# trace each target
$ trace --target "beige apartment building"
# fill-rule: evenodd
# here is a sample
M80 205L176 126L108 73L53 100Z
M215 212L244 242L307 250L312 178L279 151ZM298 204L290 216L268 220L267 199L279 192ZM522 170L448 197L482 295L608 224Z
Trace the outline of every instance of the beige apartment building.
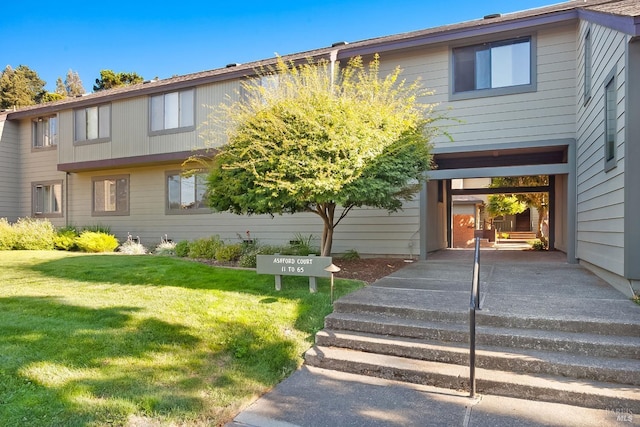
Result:
M452 180L506 176L550 175L550 230L553 247L566 253L568 261L582 263L625 293L640 292L640 169L632 166L640 161L640 4L635 0L585 0L502 15L491 15L472 21L362 41L353 41L287 56L287 60L323 58L338 64L354 56L380 54L383 72L400 66L406 79L418 78L436 94L424 101L439 103L439 109L458 120L447 128L454 141L443 138L434 141L433 153L437 168L429 172L429 181L416 200L394 215L376 209L360 209L351 213L337 230L333 246L336 253L354 249L363 255L428 257L429 252L451 246ZM210 108L237 92L241 80L255 75L257 67L275 62L270 59L135 85L0 113L0 216L12 221L25 216L48 218L57 226L106 224L122 240L130 233L151 247L166 235L175 241L217 234L230 241L249 233L264 243L285 243L297 233L320 236L322 223L313 215L245 216L211 212L202 202L206 182L200 176L181 176L182 162L205 144L200 136Z

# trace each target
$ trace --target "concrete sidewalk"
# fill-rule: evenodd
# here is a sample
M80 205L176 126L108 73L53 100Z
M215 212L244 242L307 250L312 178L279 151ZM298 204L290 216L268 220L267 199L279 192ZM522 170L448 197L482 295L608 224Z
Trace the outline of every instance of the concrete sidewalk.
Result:
M235 417L228 427L355 426L625 426L640 425L640 416L623 408L592 409L567 405L479 394L472 400L467 392L393 381L308 366L304 366ZM640 323L640 308L619 292L580 266L567 264L563 253L483 250L481 254L481 275L484 315L506 314L524 318L539 318L580 323L588 321L606 326L608 320L623 320L636 329ZM450 310L465 312L468 308L473 251L453 251L437 252L426 261L414 263L373 284L364 292L343 298L380 298L385 289L411 290L412 301L397 303L445 306Z
M614 409L608 410L597 410L552 403L522 400L496 396L478 395L472 400L466 392L392 381L311 367L303 367L240 413L227 427L336 427L340 426L361 427L392 426L506 426L532 427L537 426L574 426L578 427L635 426L640 425L640 414L631 414Z

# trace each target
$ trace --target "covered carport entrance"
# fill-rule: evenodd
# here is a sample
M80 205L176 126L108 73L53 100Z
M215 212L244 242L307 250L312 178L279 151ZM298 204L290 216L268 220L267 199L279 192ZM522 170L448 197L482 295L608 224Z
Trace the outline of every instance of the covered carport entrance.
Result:
M573 139L554 140L472 146L458 146L454 144L443 144L433 149L435 168L428 173L429 181L423 188L420 200L421 223L420 236L421 249L420 258L427 259L429 253L441 249L452 247L452 200L454 195L490 194L545 191L549 193L549 248L561 250L566 253L568 262L575 263L575 227L576 210L575 143ZM548 175L550 185L542 187L453 190L450 182L455 179L483 178Z

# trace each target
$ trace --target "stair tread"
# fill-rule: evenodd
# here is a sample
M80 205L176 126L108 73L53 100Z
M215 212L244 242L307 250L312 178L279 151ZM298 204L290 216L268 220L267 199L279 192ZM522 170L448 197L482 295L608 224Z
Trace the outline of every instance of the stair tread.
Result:
M561 352L518 348L512 348L483 345L477 345L475 354L479 357L496 357L508 359L517 359L528 360L535 359L539 361L576 366L593 367L599 367L603 366L611 370L631 370L640 371L640 360L635 359L600 357ZM344 340L350 340L377 344L398 346L413 349L421 349L454 353L466 356L469 352L469 347L467 343L451 342L389 336L353 331L337 331L324 329L315 334L321 336L333 337Z
M518 373L488 369L476 368L476 382L512 384L519 387L543 388L559 391L569 390L573 392L588 395L595 395L626 399L640 401L640 388L636 386L631 386L580 379L570 378L548 375ZM369 366L373 369L391 368L396 369L429 373L467 380L469 375L469 370L467 366L405 358L396 356L362 352L361 351L331 347L314 346L306 352L309 356L325 359L340 360Z
M570 332L554 330L530 329L488 326L478 325L476 331L478 337L491 335L510 336L515 336L544 339L558 341L565 341L597 343L604 345L614 345L640 348L640 337L594 334L582 332ZM469 325L462 323L448 323L381 315L377 314L338 313L334 312L326 317L326 319L347 320L351 321L368 322L378 325L401 326L469 333Z

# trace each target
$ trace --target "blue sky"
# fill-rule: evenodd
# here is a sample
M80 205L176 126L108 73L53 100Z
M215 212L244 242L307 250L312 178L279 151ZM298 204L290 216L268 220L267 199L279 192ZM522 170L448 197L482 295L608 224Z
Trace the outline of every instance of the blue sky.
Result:
M78 73L87 92L91 92L93 84L102 69L110 69L116 72L135 72L147 79L164 78L223 67L230 63L242 63L324 47L340 41L356 41L476 19L488 14L513 12L558 3L560 0L493 0L489 1L459 0L450 2L429 0L390 0L260 1L249 0L237 1L174 1L170 4L161 1L113 2L79 2L75 0L56 2L35 0L31 2L4 1L0 15L0 67L27 65L47 82L46 89L53 92L57 76L64 79L69 68Z

